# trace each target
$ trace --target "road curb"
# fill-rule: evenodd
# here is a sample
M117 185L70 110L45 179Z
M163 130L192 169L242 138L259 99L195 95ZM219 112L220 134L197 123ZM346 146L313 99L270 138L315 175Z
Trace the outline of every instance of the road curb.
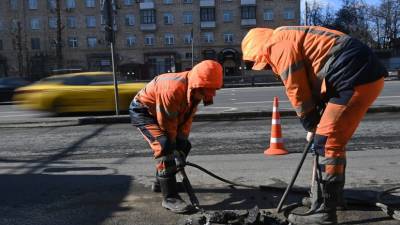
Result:
M197 122L208 121L228 121L243 120L247 120L272 117L272 111L260 111L258 112L250 112L228 113L224 113L210 114L204 113L195 115L195 116L193 121ZM112 116L94 117L90 117L82 118L78 119L78 125L101 124L109 124L126 123L130 123L130 118L127 114L122 116ZM396 106L380 106L378 107L371 107L367 112L368 114L373 113L396 112L400 112L400 107ZM280 114L281 117L293 117L297 114L293 111L281 111Z

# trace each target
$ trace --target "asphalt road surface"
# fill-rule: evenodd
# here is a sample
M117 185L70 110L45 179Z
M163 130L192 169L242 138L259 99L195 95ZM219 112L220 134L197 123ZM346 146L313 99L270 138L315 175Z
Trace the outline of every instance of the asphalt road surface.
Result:
M198 113L247 112L262 111L272 111L273 100L274 96L278 96L279 100L280 110L292 110L289 102L285 94L282 86L276 86L274 87L258 87L236 88L227 88L219 90L216 97L213 105L203 108L201 104L198 111ZM0 105L0 123L4 123L38 121L54 121L71 119L71 117L52 117L52 114L32 111L23 111L12 105ZM385 83L385 87L382 93L374 103L373 106L400 106L400 95L398 90L400 89L400 81L389 81Z

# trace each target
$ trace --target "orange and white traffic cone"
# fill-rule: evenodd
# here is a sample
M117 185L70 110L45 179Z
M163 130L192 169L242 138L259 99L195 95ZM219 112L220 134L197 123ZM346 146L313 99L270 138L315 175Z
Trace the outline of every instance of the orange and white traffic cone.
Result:
M276 95L274 98L273 108L272 119L271 134L270 143L270 147L264 151L265 156L266 155L281 155L288 154L288 152L284 147L282 135L280 118L279 109L278 97Z

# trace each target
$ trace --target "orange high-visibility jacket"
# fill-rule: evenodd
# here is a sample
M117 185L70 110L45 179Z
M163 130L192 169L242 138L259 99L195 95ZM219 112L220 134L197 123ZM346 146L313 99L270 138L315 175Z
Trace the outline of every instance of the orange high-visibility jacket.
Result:
M298 116L303 117L309 112L315 109L316 104L319 104L324 97L333 97L331 96L324 96L328 93L338 91L351 89L358 84L370 82L376 80L384 75L386 70L381 65L369 48L357 40L341 32L317 26L284 26L274 30L266 28L255 28L250 30L242 42L243 59L254 62L253 69L259 70L268 65L271 67L274 73L279 75L285 86L287 95Z
M188 138L190 131L193 117L196 111L197 105L194 105L191 99L191 93L194 88L203 88L220 89L223 83L222 78L222 68L220 64L211 60L205 60L196 65L190 72L171 73L163 74L156 77L143 88L135 97L136 100L148 108L148 112L155 117L158 124L163 131L165 131L169 139L174 142L177 137L184 138Z

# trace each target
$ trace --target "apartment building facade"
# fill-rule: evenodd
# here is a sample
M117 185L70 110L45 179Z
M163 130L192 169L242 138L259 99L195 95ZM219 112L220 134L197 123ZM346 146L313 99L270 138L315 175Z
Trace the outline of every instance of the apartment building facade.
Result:
M115 45L117 68L120 73L132 79L149 79L161 73L187 70L200 61L206 59L218 60L224 67L224 76L242 76L242 69L240 42L249 29L256 27L267 27L274 28L279 26L300 24L300 0L115 0L117 6L115 19L116 41ZM111 66L110 48L105 39L103 20L101 14L101 0L2 0L0 4L0 75L21 75L33 80L47 76L51 70L61 67L55 60L62 54L62 68L79 68L90 71L101 70L110 70Z

